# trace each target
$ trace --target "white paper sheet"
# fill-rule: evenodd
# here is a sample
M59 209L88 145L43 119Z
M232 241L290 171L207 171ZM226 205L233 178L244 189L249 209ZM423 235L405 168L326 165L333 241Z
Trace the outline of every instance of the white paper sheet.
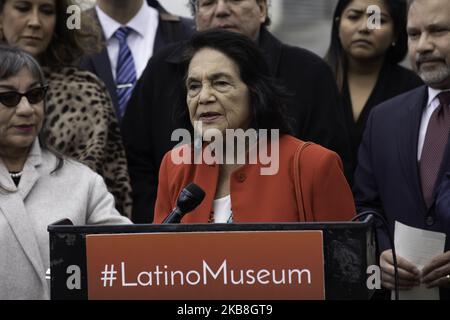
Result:
M444 253L446 234L413 228L396 221L395 226L394 243L395 241L396 254L412 263L420 270L426 265L435 257ZM439 288L427 289L423 284L408 291L399 291L399 300L439 300ZM394 299L394 292L392 292L392 299Z

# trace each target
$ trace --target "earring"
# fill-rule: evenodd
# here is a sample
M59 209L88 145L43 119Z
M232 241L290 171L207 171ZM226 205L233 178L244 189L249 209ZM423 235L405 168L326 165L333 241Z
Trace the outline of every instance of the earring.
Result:
M396 46L396 42L395 41L392 43L392 47L395 47Z

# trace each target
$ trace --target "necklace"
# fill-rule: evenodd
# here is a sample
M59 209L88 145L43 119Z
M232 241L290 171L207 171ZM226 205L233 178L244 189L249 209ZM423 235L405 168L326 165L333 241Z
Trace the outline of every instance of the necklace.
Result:
M22 175L23 171L19 171L21 172L13 173L11 172L9 173L12 178L20 178Z

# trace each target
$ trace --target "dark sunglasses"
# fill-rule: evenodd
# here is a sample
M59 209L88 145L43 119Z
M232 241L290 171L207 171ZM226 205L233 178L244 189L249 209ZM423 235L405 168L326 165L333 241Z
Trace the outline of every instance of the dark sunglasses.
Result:
M0 93L0 103L8 107L16 107L20 103L21 99L25 96L30 104L37 104L43 101L46 95L47 89L48 89L48 85L43 86L29 90L29 91L24 93L14 92L13 91L9 92Z

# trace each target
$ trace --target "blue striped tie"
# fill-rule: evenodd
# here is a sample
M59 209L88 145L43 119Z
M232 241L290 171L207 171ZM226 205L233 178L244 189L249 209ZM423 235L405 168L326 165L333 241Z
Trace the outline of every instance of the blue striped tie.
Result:
M126 106L131 95L136 81L136 72L133 57L129 47L127 43L127 38L132 29L128 27L121 27L115 32L114 36L118 39L119 43L119 52L117 64L116 75L117 92L118 100L119 113L118 115L120 121L125 113Z

